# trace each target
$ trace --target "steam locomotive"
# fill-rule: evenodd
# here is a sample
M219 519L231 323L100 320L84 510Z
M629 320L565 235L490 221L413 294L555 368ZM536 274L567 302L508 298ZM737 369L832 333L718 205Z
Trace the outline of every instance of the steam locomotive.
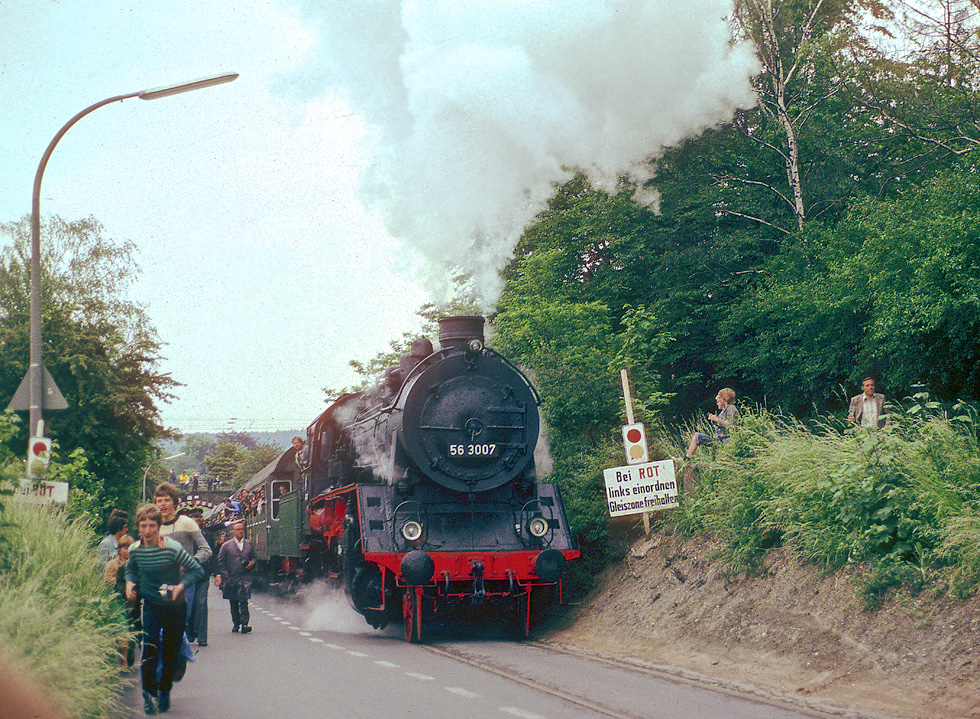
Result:
M438 351L429 340L419 339L374 389L339 397L309 426L306 447L288 450L244 485L252 492L264 487L265 500L246 526L262 565L280 586L323 576L342 585L352 607L377 629L401 619L407 641L421 642L426 624L456 615L503 615L519 637L529 634L534 619L561 598L562 577L568 562L579 558L557 485L537 482L534 454L539 432L538 395L530 381L507 359L485 346L482 316L441 318Z

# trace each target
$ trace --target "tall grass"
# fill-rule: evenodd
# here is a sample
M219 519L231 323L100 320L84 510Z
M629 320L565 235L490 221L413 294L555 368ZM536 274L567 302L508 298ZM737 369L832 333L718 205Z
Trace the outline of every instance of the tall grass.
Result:
M94 530L88 522L70 519L65 511L55 508L26 505L5 498L0 514L0 530L3 534L0 551L0 646L44 683L50 697L73 716L96 719L118 716L121 710L115 698L120 680L120 659L117 641L127 630L124 618L109 586L105 584L94 560L94 552L90 545Z
M891 587L903 585L915 590L928 586L959 598L971 597L980 585L980 444L977 439L977 423L967 416L951 417L924 401L903 412L893 413L890 427L874 432L843 428L830 417L805 425L794 419L758 408L743 411L743 423L724 448L702 450L697 496L687 499L669 521L686 534L708 534L719 541L721 556L732 573L755 571L769 547L789 545L801 560L832 571L850 564L859 569L853 575L867 606L875 606Z

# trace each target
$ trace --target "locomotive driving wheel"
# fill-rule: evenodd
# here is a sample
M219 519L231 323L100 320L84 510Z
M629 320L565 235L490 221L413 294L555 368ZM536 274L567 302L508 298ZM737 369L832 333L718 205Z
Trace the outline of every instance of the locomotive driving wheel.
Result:
M404 634L406 641L413 643L420 643L422 640L421 623L421 601L422 587L408 587L403 595L403 612Z

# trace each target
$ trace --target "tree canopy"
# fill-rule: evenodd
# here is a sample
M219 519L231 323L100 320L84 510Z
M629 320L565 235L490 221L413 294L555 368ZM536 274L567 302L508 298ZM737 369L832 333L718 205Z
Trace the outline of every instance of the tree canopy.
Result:
M548 206L524 232L505 276L506 285L495 316L496 345L532 370L542 394L555 466L552 478L564 486L569 504L586 510L576 518L583 536L600 537L607 518L601 505L589 516L591 496L601 495L601 468L623 462L617 427L623 421L623 402L616 375L624 367L632 371L641 417L685 422L715 408L712 399L721 387L735 387L741 401L766 403L805 417L816 410L844 414L847 395L858 392L861 378L871 374L892 401L911 395L920 382L939 400L980 400L980 312L977 285L980 239L978 172L980 152L980 8L974 0L936 0L913 3L861 0L747 0L736 3L732 34L753 40L763 69L754 80L758 103L725 123L658 154L649 188L661 197L657 211L638 205L631 186L609 195L590 186L583 173L557 188Z
M69 409L46 413L47 432L56 442L56 453L65 459L78 449L86 452L90 469L101 483L97 503L106 506L130 506L136 501L143 469L156 457L155 440L171 435L160 422L157 404L170 400L177 382L158 370L161 346L143 309L125 296L137 272L133 244L107 239L102 225L92 218L70 221L54 216L42 223L42 358L68 403ZM27 371L29 354L30 219L0 225L6 244L0 256L0 403L7 404ZM27 442L27 428L23 426L9 441L14 452L20 455Z

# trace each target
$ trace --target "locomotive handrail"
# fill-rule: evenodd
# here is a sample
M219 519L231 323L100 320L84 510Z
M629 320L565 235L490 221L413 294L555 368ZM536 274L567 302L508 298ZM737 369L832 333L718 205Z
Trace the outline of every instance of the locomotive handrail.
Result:
M507 358L493 350L486 347L486 351L494 354L505 364L515 371L522 380L531 391L537 406L541 406L541 397L537 390L520 368Z
M440 359L448 354L455 348L445 348L434 352L416 364L402 381L397 392L392 397L389 403L359 414L354 418L354 424L362 424L378 417L382 414L391 414L397 407L402 394L409 384L409 380L429 367L431 359ZM519 367L503 355L490 348L485 347L480 351L494 356L507 366L512 369L530 391L536 406L540 406L542 401L539 393L534 385Z

